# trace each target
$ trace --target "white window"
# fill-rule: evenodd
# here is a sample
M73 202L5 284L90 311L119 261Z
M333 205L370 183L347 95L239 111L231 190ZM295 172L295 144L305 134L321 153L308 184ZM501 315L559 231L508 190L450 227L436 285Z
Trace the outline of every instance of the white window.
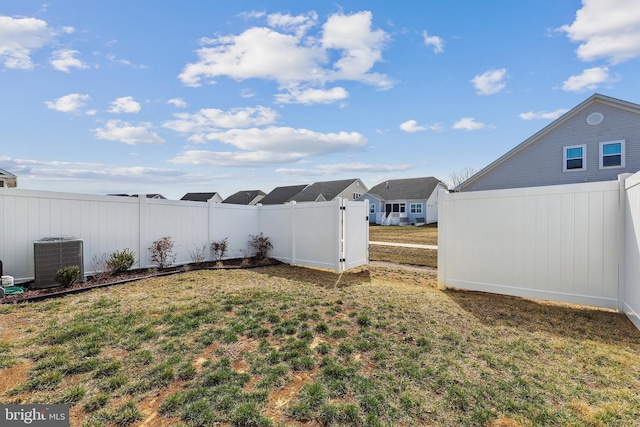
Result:
M353 195L353 200L355 200L362 196L362 194L357 192L354 192Z
M372 214L376 212L376 208L375 204L371 203L373 204L370 204L370 213L372 213Z
M563 147L563 172L572 171L583 171L587 169L586 162L586 145L582 144L583 145L567 146Z
M599 145L599 169L610 168L621 168L625 167L625 141L623 140L616 141L602 142Z
M422 214L423 208L422 210L423 206L421 203L411 203L410 206L410 213L415 214Z

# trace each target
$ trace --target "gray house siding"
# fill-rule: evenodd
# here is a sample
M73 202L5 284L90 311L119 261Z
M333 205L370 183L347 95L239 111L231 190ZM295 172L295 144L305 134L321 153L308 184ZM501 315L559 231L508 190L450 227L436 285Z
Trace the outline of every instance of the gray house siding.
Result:
M596 99L591 103L586 105L581 109L566 114L551 125L551 129L544 128L538 136L534 135L528 143L524 143L488 167L486 171L481 171L462 185L462 191L473 191L577 183L595 181L616 180L619 174L627 172L635 172L640 170L640 112L625 105L618 106ZM600 169L600 142L624 140L625 160L625 167ZM564 160L563 155L565 146L585 145L586 151L586 170L577 170L563 171ZM603 121L596 125L587 124L587 117L593 113L601 113L604 117Z
M369 212L369 224L377 224L377 218L379 214L384 208L382 207L380 199L379 199L374 196L370 194L364 194L358 201L368 200L370 209Z

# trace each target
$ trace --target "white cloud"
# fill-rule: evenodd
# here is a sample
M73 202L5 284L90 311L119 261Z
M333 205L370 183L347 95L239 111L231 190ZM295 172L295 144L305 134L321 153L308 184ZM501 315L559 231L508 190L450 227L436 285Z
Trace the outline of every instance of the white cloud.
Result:
M416 120L409 120L399 125L401 126L398 127L405 132L414 133L420 131L424 131L428 129L426 127L417 125L417 124Z
M305 129L299 129L287 127L276 127L272 126L267 128L233 129L227 131L207 134L207 139L216 140L236 147L243 150L266 151L293 154L300 157L315 156L360 149L366 145L366 138L356 132L321 133Z
M49 43L54 34L45 21L34 18L16 18L0 15L0 59L6 68L23 69L30 69L34 67L30 56L33 50L40 49Z
M181 98L174 98L167 101L167 104L173 105L173 106L181 108L185 108L187 107L187 103Z
M441 123L437 123L424 126L416 124L418 123L414 120L409 120L399 125L400 129L406 132L412 133L420 131L424 131L428 130L433 131L440 132L444 130L444 127ZM382 131L377 131L378 133L382 133Z
M297 88L290 89L288 93L281 94L277 94L275 98L277 103L296 104L304 104L308 105L313 104L328 104L346 99L349 95L345 89L341 87L336 87L327 90L323 89L312 89L300 90Z
M93 130L97 139L103 139L113 141L119 141L129 145L134 145L146 143L151 144L163 144L165 141L151 130L152 125L149 123L141 123L137 125L133 125L119 120L109 120L106 124L106 128L98 128Z
M568 111L568 109L559 109L549 112L545 111L533 112L528 112L519 114L519 117L524 120L543 119L554 120L558 118Z
M311 28L316 25L318 17L316 12L310 12L310 14L293 16L286 14L276 13L267 15L267 21L270 27L275 28L281 28L286 31L296 34L296 36L301 37Z
M619 81L620 79L619 75L615 74L610 74L608 67L593 67L595 68L585 69L582 74L571 77L562 83L562 88L564 91L577 92L581 92L587 90L591 91L597 89L601 84L608 83L613 83Z
M141 105L137 102L130 96L125 97L121 97L112 102L112 107L107 111L114 113L138 113L141 109Z
M130 66L134 68L140 69L144 69L148 68L147 66L143 65L137 65L126 59L117 58L114 54L110 53L106 55L106 57L109 61L116 63ZM111 44L116 43L115 39Z
M190 150L182 153L170 161L175 163L226 166L263 166L296 162L307 158L348 151L361 150L366 144L366 137L356 132L320 133L305 129L298 129L286 127L271 127L264 129L255 128L247 129L234 129L228 131L208 134L207 139L216 140L234 147L240 151L231 151L221 152L201 150Z
M385 75L371 72L371 68L383 58L381 54L388 36L383 30L372 30L372 16L370 12L361 12L350 15L338 14L331 15L325 23L319 35L308 36L304 33L315 23L315 15L293 17L288 15L270 15L269 21L275 26L292 30L296 34L288 34L264 27L253 27L237 35L220 36L212 39L205 38L201 39L203 47L197 50L198 61L185 66L179 78L186 86L200 86L203 80L214 84L216 78L223 76L238 80L256 78L275 81L285 88L305 83L321 86L327 81L347 80L363 82L384 89L392 86L393 82ZM339 57L334 63L330 62L331 57Z
M444 42L441 37L435 36L429 36L427 31L423 31L423 33L422 33L425 45L430 46L434 47L433 48L434 53L440 53L444 51Z
M100 163L78 162L45 161L30 159L16 159L0 156L0 164L13 171L17 171L21 178L40 180L66 180L76 182L82 180L90 181L97 180L113 182L117 181L131 184L133 176L137 182L146 182L156 184L160 182L170 182L180 178L184 179L188 177L184 172L174 170L139 166L125 167Z
M488 126L481 122L477 122L474 118L470 117L466 117L457 121L453 126L454 129L463 130L467 130L469 131L482 129Z
M90 67L74 56L79 54L79 52L75 50L58 50L53 52L51 61L50 62L54 69L65 72L69 72L71 68L85 69Z
M167 121L162 126L178 132L187 133L200 134L217 131L221 129L243 128L266 125L274 123L277 116L275 111L267 107L257 106L259 107L237 108L226 111L218 109L202 109L195 113L176 113L172 115L176 120Z
M356 163L342 163L340 164L329 164L319 165L309 168L280 168L276 169L276 173L281 173L289 175L310 176L328 176L340 173L354 172L358 173L377 172L383 172L404 171L412 168L412 166L407 164L397 165L387 165Z
M580 44L576 52L578 57L585 61L592 61L598 59L606 59L615 64L640 56L640 3L636 0L582 0L583 7L576 12L576 18L572 24L562 26L560 30L566 32L569 39Z
M506 68L495 70L489 70L480 75L476 75L471 81L474 85L477 94L484 95L494 94L499 92L506 86L505 79L507 76Z
M45 105L50 109L58 111L63 112L71 113L76 112L83 107L90 98L89 94L81 94L75 93L73 94L69 94L53 100L54 101L45 101Z

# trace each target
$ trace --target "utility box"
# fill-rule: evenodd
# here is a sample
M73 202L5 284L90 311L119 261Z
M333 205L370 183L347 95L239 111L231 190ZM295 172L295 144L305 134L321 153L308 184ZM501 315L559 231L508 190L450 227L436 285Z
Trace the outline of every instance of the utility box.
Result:
M80 269L80 276L79 281L84 281L83 244L83 240L69 236L61 236L59 237L47 237L34 242L34 260L35 278L33 288L38 289L60 286L55 280L56 273L60 268L77 265Z

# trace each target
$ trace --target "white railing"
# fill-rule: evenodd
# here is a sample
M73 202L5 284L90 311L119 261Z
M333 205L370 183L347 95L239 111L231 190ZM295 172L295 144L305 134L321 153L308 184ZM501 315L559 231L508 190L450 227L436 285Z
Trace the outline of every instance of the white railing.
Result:
M439 192L438 282L441 288L451 287L588 305L624 310L639 328L638 314L640 310L640 233L640 172L632 177L621 176L621 180L568 185L457 193Z
M269 255L286 263L326 268L339 272L346 268L368 263L368 233L351 224L359 222L367 225L368 202L351 202L341 199L328 202L264 206L252 206L152 199L141 197L123 197L75 194L0 188L0 259L3 263L4 274L13 276L18 283L33 280L34 272L33 246L35 241L46 237L72 236L83 240L83 254L86 273L92 273L92 259L127 248L136 253L138 267L152 267L149 248L154 240L167 236L175 241L176 264L191 263L191 253L204 247L210 261L210 243L227 238L229 247L228 258L242 257L250 254L249 237L261 232L270 239L274 247ZM361 248L356 251L345 246L346 241L352 248ZM366 249L366 257L361 253Z

